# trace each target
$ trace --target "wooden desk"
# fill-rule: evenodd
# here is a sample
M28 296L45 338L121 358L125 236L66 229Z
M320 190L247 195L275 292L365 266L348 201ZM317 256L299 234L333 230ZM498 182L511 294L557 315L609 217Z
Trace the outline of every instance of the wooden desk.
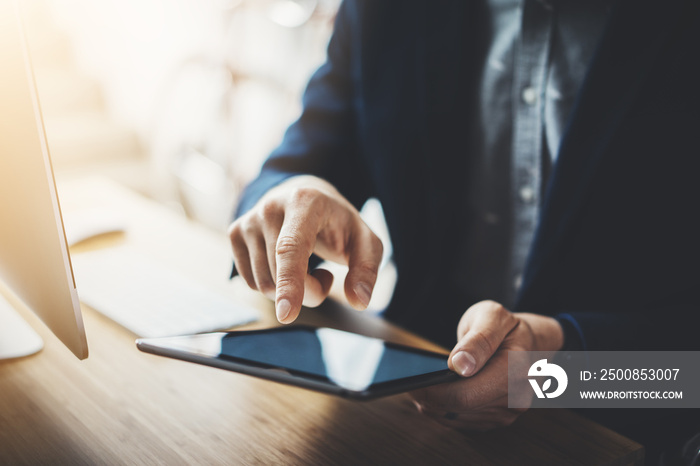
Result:
M30 314L22 312L45 339L46 349L35 356L0 363L0 464L471 464L642 464L643 448L632 441L565 410L532 410L507 429L467 435L446 428L417 413L405 394L369 402L353 402L297 388L284 386L229 372L141 353L135 348L133 335L89 308L83 310L91 357L80 362ZM188 275L265 311L259 327L275 323L272 305L240 284L227 281L230 255L226 237L196 226L163 208L104 181L92 180L59 184L64 211L94 206L116 209L129 216L128 234L106 239L107 243L127 242L134 247L177 268ZM305 311L302 319L425 347L431 346L416 337L369 316L331 304L318 311ZM92 246L86 245L72 251L75 255Z

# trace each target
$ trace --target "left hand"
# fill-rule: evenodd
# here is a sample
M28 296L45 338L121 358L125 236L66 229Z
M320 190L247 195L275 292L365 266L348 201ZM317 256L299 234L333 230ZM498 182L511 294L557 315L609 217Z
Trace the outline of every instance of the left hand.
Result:
M512 313L498 303L491 301L482 301L469 308L462 317L458 326L458 342L448 358L448 367L465 378L456 382L434 386L412 392L411 395L419 411L449 426L460 429L483 431L512 424L526 409L508 408L508 351L559 351L564 343L563 330L554 318L528 313ZM527 384L525 376L521 382Z

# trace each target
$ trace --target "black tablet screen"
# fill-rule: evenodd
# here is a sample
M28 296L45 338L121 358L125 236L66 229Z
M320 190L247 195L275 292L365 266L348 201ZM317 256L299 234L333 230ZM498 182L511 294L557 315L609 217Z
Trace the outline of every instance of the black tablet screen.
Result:
M283 368L290 371L314 375L332 382L348 390L360 391L376 384L441 371L448 369L446 356L391 344L382 340L328 328L291 327L270 330L224 334L221 339L220 357L257 363L264 366Z

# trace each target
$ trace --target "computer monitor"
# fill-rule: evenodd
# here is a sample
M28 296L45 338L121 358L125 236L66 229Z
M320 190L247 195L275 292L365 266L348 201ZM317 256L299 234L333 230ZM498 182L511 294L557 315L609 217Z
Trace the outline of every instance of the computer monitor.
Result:
M4 299L0 295L0 358L19 357L38 351L42 346L41 339L11 308L8 303L13 302L31 309L64 344L81 360L88 356L87 343L66 240L55 183L27 46L22 27L17 0L0 0L0 291L11 294Z

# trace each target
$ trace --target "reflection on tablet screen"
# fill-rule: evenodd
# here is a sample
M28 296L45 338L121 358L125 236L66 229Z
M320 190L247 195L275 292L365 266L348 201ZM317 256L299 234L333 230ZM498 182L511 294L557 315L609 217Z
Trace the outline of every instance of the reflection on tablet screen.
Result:
M266 367L282 368L292 373L301 373L329 381L345 389L356 391L362 391L376 384L441 371L448 369L446 356L391 344L378 339L328 328L313 328L300 326L259 331L222 333L183 337L171 345L204 356Z

